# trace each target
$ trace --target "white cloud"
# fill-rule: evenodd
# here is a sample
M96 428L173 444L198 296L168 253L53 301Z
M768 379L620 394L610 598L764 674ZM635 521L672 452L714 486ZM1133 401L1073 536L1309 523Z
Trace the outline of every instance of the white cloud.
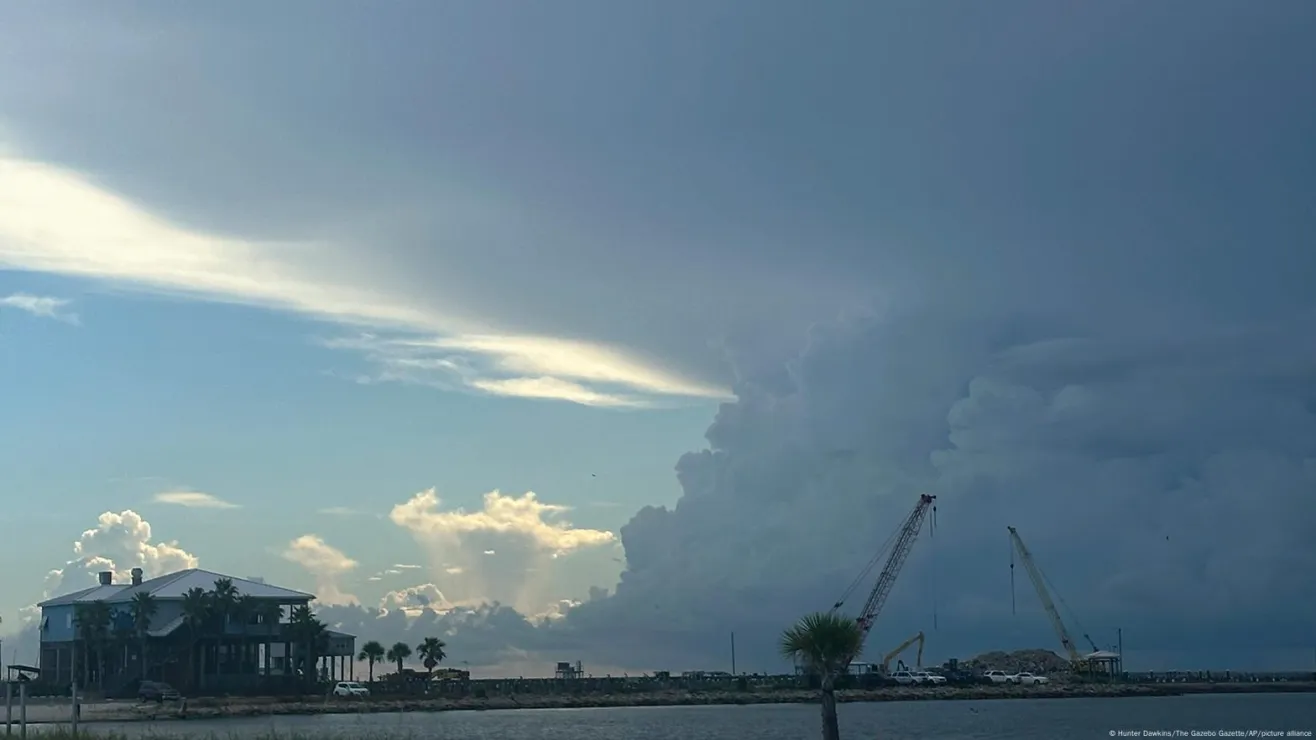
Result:
M141 568L147 578L198 566L198 559L174 542L152 542L152 529L150 524L134 511L126 510L120 513L106 512L99 515L96 528L85 530L73 546L74 558L63 567L49 572L46 581L46 595L50 596L94 585L95 574L100 571L113 571L117 581L128 580L132 568Z
M155 502L193 508L228 509L241 508L238 504L232 503L208 493L189 491L169 491L156 494L153 498Z
M360 602L355 596L342 590L340 584L340 579L358 566L357 562L338 549L330 545L317 535L307 534L292 540L282 553L284 558L300 565L315 577L317 584L317 601L323 604L343 604Z
M422 611L427 608L440 613L451 610L455 605L448 600L440 589L434 583L426 583L387 592L381 599L379 608L391 611L400 610L409 616L415 617Z
M318 513L331 516L349 517L354 516L369 516L368 512L363 512L349 507L341 506L335 506L318 509Z
M333 273L335 246L323 244L257 243L196 232L168 222L74 173L45 164L0 156L0 267L89 278L144 291L287 310L341 323L440 336L436 338L383 338L371 335L330 345L364 351L379 369L370 380L414 382L512 396L561 399L589 405L639 406L642 396L722 397L726 393L646 366L617 351L596 345L545 337L468 333L476 324L421 308L389 291L362 285ZM614 387L623 391L587 387L585 383ZM435 352L453 356L436 360ZM52 311L50 304L32 304Z
M459 535L480 532L516 534L529 538L539 548L552 553L564 553L584 547L611 543L617 538L612 532L576 528L564 520L549 521L568 511L570 507L541 503L534 492L527 492L519 497L506 496L497 491L486 493L483 500L484 508L479 512L451 511L437 511L441 504L435 488L414 495L408 502L394 507L390 516L393 522L419 535Z
M612 532L576 527L562 517L568 507L541 502L532 491L515 498L493 491L485 494L481 511L443 510L435 489L429 489L394 507L389 518L409 532L431 556L431 575L454 602L487 600L510 604L531 614L542 610L545 605L562 598L563 584L546 575L530 576L537 571L546 573L556 557L616 543L618 537Z
M10 308L23 311L38 317L53 319L76 325L80 323L78 314L65 310L72 302L64 299L20 293L16 293L0 299L0 308Z

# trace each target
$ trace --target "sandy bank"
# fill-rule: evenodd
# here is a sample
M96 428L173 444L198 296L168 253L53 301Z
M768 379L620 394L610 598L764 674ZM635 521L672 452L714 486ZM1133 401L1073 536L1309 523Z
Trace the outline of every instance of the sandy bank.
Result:
M207 719L238 717L342 713L425 712L518 709L576 708L804 703L817 701L817 692L798 690L705 692L665 691L620 694L495 696L487 698L375 698L366 700L322 699L291 700L274 698L191 699L184 710L179 702L162 705L110 702L83 705L82 722L113 721ZM1152 684L1140 685L1062 685L1038 687L998 686L921 688L905 687L837 692L841 702L859 702L993 699L1164 696L1204 693L1316 692L1316 683L1279 683ZM28 705L28 721L39 723L66 723L69 719L69 704L42 702Z

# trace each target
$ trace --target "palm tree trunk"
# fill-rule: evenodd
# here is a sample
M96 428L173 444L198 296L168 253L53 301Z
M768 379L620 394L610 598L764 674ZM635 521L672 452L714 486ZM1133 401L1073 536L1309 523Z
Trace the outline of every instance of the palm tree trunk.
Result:
M821 708L822 734L823 740L839 740L839 727L834 683L835 677L829 674L822 677L821 690Z
M373 666L375 661L373 657L371 657L368 662L368 683L373 686Z

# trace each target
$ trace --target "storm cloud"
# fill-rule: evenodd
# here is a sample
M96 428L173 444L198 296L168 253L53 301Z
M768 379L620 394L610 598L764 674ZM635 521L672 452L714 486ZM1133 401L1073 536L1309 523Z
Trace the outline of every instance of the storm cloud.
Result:
M13 5L0 9L0 41L15 62L0 74L0 129L28 172L62 184L64 168L194 231L241 235L243 247L198 255L252 254L252 270L305 289L297 298L341 297L337 304L246 299L354 325L326 343L361 355L360 378L452 386L484 381L486 391L627 407L636 392L730 398L708 428L706 445L675 464L684 495L673 508L645 507L619 532L627 566L614 588L541 625L506 606L436 612L405 597L421 616L336 605L335 621L393 635L439 630L467 660L584 659L600 665L678 670L723 662L734 630L742 668L777 668L772 637L801 612L828 607L923 490L939 495L938 531L921 541L873 637L879 646L931 625L930 655L1054 644L1025 582L1011 611L1005 525L1016 525L1089 634L1106 646L1118 627L1137 640L1141 666L1230 667L1292 664L1310 655L1316 438L1314 138L1316 105L1306 92L1316 61L1316 7L1298 0L1239 6L1236 2L911 4L864 2L646 5L576 0L563 7L409 3L324 13L295 2L262 9L256 26L243 2L210 7ZM33 225L0 217L0 266L141 281L72 247L58 253L18 241ZM359 335L360 323L403 325L425 336ZM144 216L133 233L182 237ZM491 386L474 358L509 371ZM206 294L231 297L251 276ZM192 254L209 278L232 277Z

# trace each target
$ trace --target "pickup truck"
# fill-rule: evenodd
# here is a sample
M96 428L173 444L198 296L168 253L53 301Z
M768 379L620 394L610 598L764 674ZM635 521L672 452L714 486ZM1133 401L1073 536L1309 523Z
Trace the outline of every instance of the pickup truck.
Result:
M1003 684L1012 683L1012 675L1000 670L988 670L983 676L993 684Z
M937 685L946 683L947 679L940 675L924 671L920 671L913 674L916 682L922 684Z

